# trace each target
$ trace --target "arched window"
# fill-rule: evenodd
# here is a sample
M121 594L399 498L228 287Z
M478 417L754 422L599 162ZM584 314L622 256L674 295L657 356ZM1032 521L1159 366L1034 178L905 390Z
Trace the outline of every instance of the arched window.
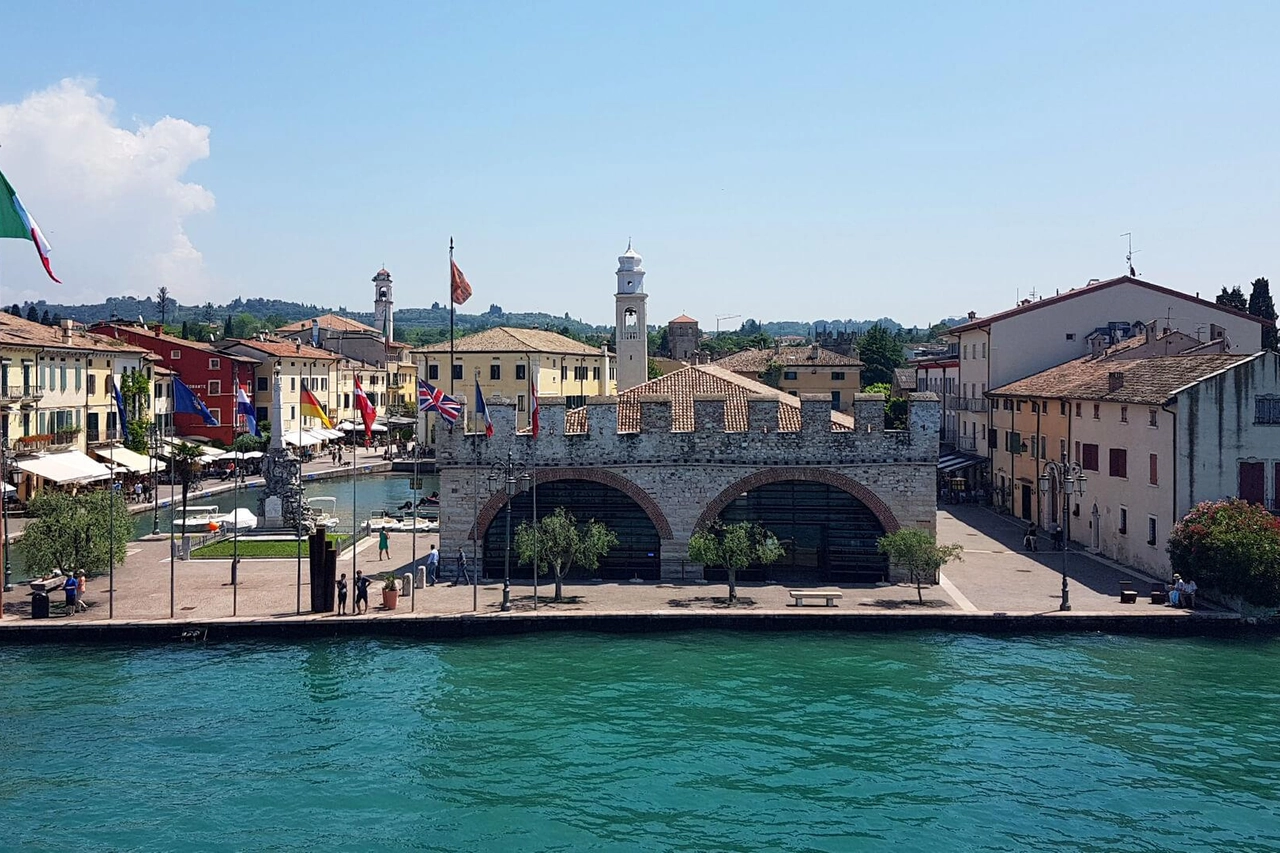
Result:
M624 313L624 323L623 338L627 340L635 340L639 338L638 321L636 311L632 308L628 308Z

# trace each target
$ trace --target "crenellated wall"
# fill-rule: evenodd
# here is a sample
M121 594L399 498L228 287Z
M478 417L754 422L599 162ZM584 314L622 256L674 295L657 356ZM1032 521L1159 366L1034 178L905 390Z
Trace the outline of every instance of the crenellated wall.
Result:
M875 513L887 531L909 526L935 530L939 405L933 393L911 394L908 429L886 430L883 396L858 394L854 401L854 420L833 421L829 397L804 395L799 402L799 419L794 406L764 395L732 400L720 395L694 395L692 431L673 432L672 400L664 396L640 396L637 402L624 402L621 425L616 397L590 398L584 410L571 411L567 430L564 398L541 399L539 437L515 433L515 407L489 404L495 435L438 430L436 451L442 486L441 550L450 554L485 528L505 502L505 494L491 492L487 479L491 464L511 458L531 467L541 483L556 479L587 479L611 485L630 495L649 513L661 535L663 577L693 576L696 572L686 565L689 536L743 491L772 482L795 479L825 482L855 495Z

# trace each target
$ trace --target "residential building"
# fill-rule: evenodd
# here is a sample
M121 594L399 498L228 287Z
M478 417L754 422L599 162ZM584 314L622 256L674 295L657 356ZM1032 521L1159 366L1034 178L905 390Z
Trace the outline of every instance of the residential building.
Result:
M1250 354L1206 353L1193 347L1180 355L1134 355L1150 345L1145 342L1110 354L1086 356L998 388L990 395L997 400L1023 404L1019 424L1028 423L1033 402L1040 407L1038 428L1047 439L1050 452L1042 455L1046 439L1014 430L1002 430L1000 458L1008 441L1021 447L1010 456L1015 511L1046 526L1061 518L1056 486L1041 497L1036 481L1047 458L1080 463L1088 479L1085 496L1070 500L1071 539L1097 552L1160 577L1168 577L1167 539L1173 525L1199 501L1238 496L1280 511L1280 354L1270 352ZM1175 347L1177 339L1162 342Z
M908 363L916 372L916 391L921 392L929 391L937 395L940 401L941 419L940 439L942 443L956 447L958 431L957 393L959 368L959 344L951 344L939 352L915 358Z
M198 414L172 413L172 427L176 435L202 437L230 445L237 434L245 429L243 419L236 417L236 383L243 384L252 402L254 398L253 381L258 364L255 360L226 352L212 343L186 339L166 333L158 323L154 327L124 323L99 323L91 331L147 349L157 357L160 364L172 372L168 379L170 388L175 375L198 396L218 422L218 426L208 426Z
M495 327L454 340L452 381L450 377L450 345L447 341L412 350L418 364L418 374L431 384L454 396L471 398L477 379L487 400L514 402L520 428L528 427L529 379L531 370L536 376L538 393L542 396L564 396L570 408L581 406L591 396L609 396L617 393L615 363L606 347L596 348L550 331L502 327Z
M968 322L952 328L947 339L956 345L959 357L956 448L988 456L999 446L989 434L995 425L986 396L987 391L1082 356L1101 352L1108 346L1135 335L1143 335L1151 318L1159 318L1160 328L1183 329L1205 342L1221 339L1231 353L1253 353L1261 349L1262 329L1269 321L1128 275L1091 284L1038 300L1025 300L1016 307L980 319L971 311ZM995 469L989 465L986 474L992 476Z
M748 349L724 357L713 362L715 366L731 371L747 379L763 383L796 397L802 394L822 394L828 396L833 410L847 413L852 410L854 395L862 391L861 378L862 362L854 355L845 355L814 345L797 347L783 347L775 345L774 349Z
M270 424L274 371L279 367L282 381L282 395L283 441L297 445L300 432L323 428L318 419L300 415L301 388L305 385L323 406L332 423L353 419L353 378L363 374L366 378L376 369L328 351L299 343L265 335L255 339L228 339L217 342L216 347L220 352L250 360L254 363L254 403L259 424Z

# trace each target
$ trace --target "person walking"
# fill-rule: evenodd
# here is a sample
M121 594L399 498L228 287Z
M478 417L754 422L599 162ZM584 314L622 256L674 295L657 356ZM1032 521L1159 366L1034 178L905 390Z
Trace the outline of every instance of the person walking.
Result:
M436 545L432 544L427 557L427 573L429 586L434 586L438 580L439 560L439 553L436 549Z
M386 554L386 558L390 560L389 549L389 535L386 529L384 528L379 531L378 549L379 557L379 561L383 560L383 555Z
M344 615L346 611L348 591L347 575L344 572L336 582L338 611L338 615Z
M75 612L78 586L77 579L75 574L69 574L66 578L63 589L65 593L65 615L70 616Z
M86 599L87 591L87 577L85 571L81 570L76 573L77 586L76 593L76 606L75 608L77 612L87 612L88 608Z
M469 585L470 581L467 570L467 560L466 555L462 547L459 547L456 560L456 573L454 581L454 585L460 583L464 585Z
M355 585L355 595L353 609L353 613L358 614L367 613L368 607L368 589L371 583L368 577L363 575L362 570L356 570L354 583Z

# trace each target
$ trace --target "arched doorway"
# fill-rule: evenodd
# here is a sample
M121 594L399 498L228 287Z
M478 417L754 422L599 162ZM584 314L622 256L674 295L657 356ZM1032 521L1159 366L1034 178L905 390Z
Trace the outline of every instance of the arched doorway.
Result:
M594 519L603 523L618 536L618 543L601 561L600 570L591 574L574 569L568 577L579 579L629 580L637 576L646 580L658 580L660 576L660 534L646 510L633 498L615 486L590 480L565 478L539 483L536 488L538 518L544 518L561 505L579 521ZM482 538L485 573L490 578L502 577L506 544L506 505L494 512ZM511 526L512 534L511 577L533 579L532 565L519 565L514 549L515 531L521 523L533 519L533 490L515 496L511 503Z
M780 480L751 488L727 504L717 517L724 523L747 521L759 523L771 532L785 545L786 555L782 561L767 567L754 566L738 573L739 580L750 581L775 580L782 583L817 582L874 582L888 579L888 560L877 551L877 541L886 531L876 513L858 497L831 483L808 480ZM712 581L725 580L725 571L706 569L706 578Z

